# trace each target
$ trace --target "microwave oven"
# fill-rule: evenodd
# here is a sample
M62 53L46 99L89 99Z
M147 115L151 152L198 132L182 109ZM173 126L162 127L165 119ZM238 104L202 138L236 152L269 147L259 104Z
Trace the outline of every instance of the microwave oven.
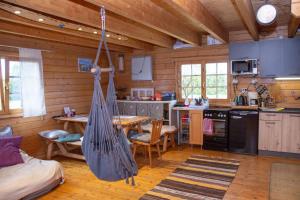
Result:
M243 60L232 60L231 62L231 66L232 74L235 75L253 75L258 74L257 65L257 59L247 59Z

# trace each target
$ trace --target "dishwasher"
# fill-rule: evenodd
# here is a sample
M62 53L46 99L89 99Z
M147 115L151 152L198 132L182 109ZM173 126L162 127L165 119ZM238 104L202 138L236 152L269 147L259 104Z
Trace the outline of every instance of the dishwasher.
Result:
M229 112L229 151L232 152L246 154L256 155L258 152L258 123L259 125L258 117L259 119L258 111L238 110L233 110Z

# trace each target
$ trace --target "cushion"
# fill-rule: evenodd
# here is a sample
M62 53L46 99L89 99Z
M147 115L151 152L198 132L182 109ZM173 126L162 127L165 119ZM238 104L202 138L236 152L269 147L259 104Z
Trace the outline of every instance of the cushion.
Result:
M161 135L163 135L167 132L174 132L178 129L174 126L166 125L163 125L161 131ZM142 126L142 130L151 132L152 130L152 124L150 123Z
M5 126L5 127L0 129L0 138L3 137L12 136L13 134L12 128L9 126Z
M0 167L4 167L13 165L21 163L23 163L23 160L20 154L19 150L22 139L22 137L20 136L9 136L5 137L1 137L0 140Z
M67 134L69 135L64 135L58 136L60 137L56 140L54 141L59 142L71 142L80 141L81 135L82 134Z
M151 134L149 133L140 133L142 134L137 134L131 137L130 139L133 140L144 142L149 143L151 138Z
M69 133L69 132L62 130L46 130L48 131L43 131L39 133L40 136L48 139L56 139L60 137L61 136L70 134Z
M4 137L0 138L0 147L1 147L9 143L12 143L16 148L20 148L21 140L22 142L22 137L20 136L10 136L8 137Z
M11 143L6 143L6 144L2 146L0 144L0 167L5 167L14 165L18 164L23 163L23 160L18 147L16 147L14 143L10 142Z

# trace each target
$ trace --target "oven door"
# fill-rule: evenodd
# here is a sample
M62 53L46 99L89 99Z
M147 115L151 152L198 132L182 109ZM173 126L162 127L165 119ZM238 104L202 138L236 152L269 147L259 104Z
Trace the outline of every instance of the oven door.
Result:
M226 137L226 120L217 119L213 119L213 132L212 136L219 137Z

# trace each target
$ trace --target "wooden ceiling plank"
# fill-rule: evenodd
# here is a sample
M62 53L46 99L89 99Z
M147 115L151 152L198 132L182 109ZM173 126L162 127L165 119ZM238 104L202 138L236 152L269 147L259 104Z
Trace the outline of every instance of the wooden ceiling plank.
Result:
M2 18L0 18L0 32L2 33L6 33L16 35L33 38L62 43L67 44L75 45L79 46L92 48L96 49L98 46L98 42L94 40L83 38L73 36L55 32L55 31L46 30L28 26L12 22L8 22L8 21ZM114 51L125 52L131 52L132 48L117 45L113 44L108 44L109 48Z
M82 24L100 29L101 27L101 23L99 15L99 11L95 10L67 0L45 0L41 1L33 0L1 0L4 2L8 3L28 9L65 19ZM173 38L150 28L138 24L131 21L121 19L115 16L111 16L107 14L106 19L107 21L106 26L107 30L116 33L128 36L129 37L146 42L162 47L171 48L174 42Z
M191 29L184 24L180 23L176 18L176 17L169 13L165 10L159 6L149 0L145 1L137 0L85 0L85 1L93 4L99 6L104 6L107 10L139 23L181 40L188 43L195 45L201 44L201 34L196 31Z
M66 28L62 29L58 27L41 23L30 20L24 17L19 16L11 13L4 10L0 9L0 17L3 21L4 20L18 24L39 28L46 30L54 31L60 33L66 34L83 38L90 39L98 41L100 36L98 34L97 36L91 33L91 34L85 32L81 32L76 30L68 29ZM106 38L108 43L114 44L122 46L125 46L137 49L141 49L150 50L154 48L151 44L147 43L137 40L129 38L127 39L129 40L119 40L110 38Z
M201 29L220 41L227 43L229 39L229 33L215 17L209 13L209 11L203 6L199 0L190 0L186 1L182 0L151 0L154 2L167 9L170 9L175 12L186 20L190 22L192 25L198 29Z
M291 16L288 28L288 35L289 37L293 37L295 36L300 25L300 0L292 0L291 5Z
M259 40L259 35L257 26L256 21L256 19L253 7L251 1L252 0L231 0L236 9L240 16L243 22L251 36L255 41Z

